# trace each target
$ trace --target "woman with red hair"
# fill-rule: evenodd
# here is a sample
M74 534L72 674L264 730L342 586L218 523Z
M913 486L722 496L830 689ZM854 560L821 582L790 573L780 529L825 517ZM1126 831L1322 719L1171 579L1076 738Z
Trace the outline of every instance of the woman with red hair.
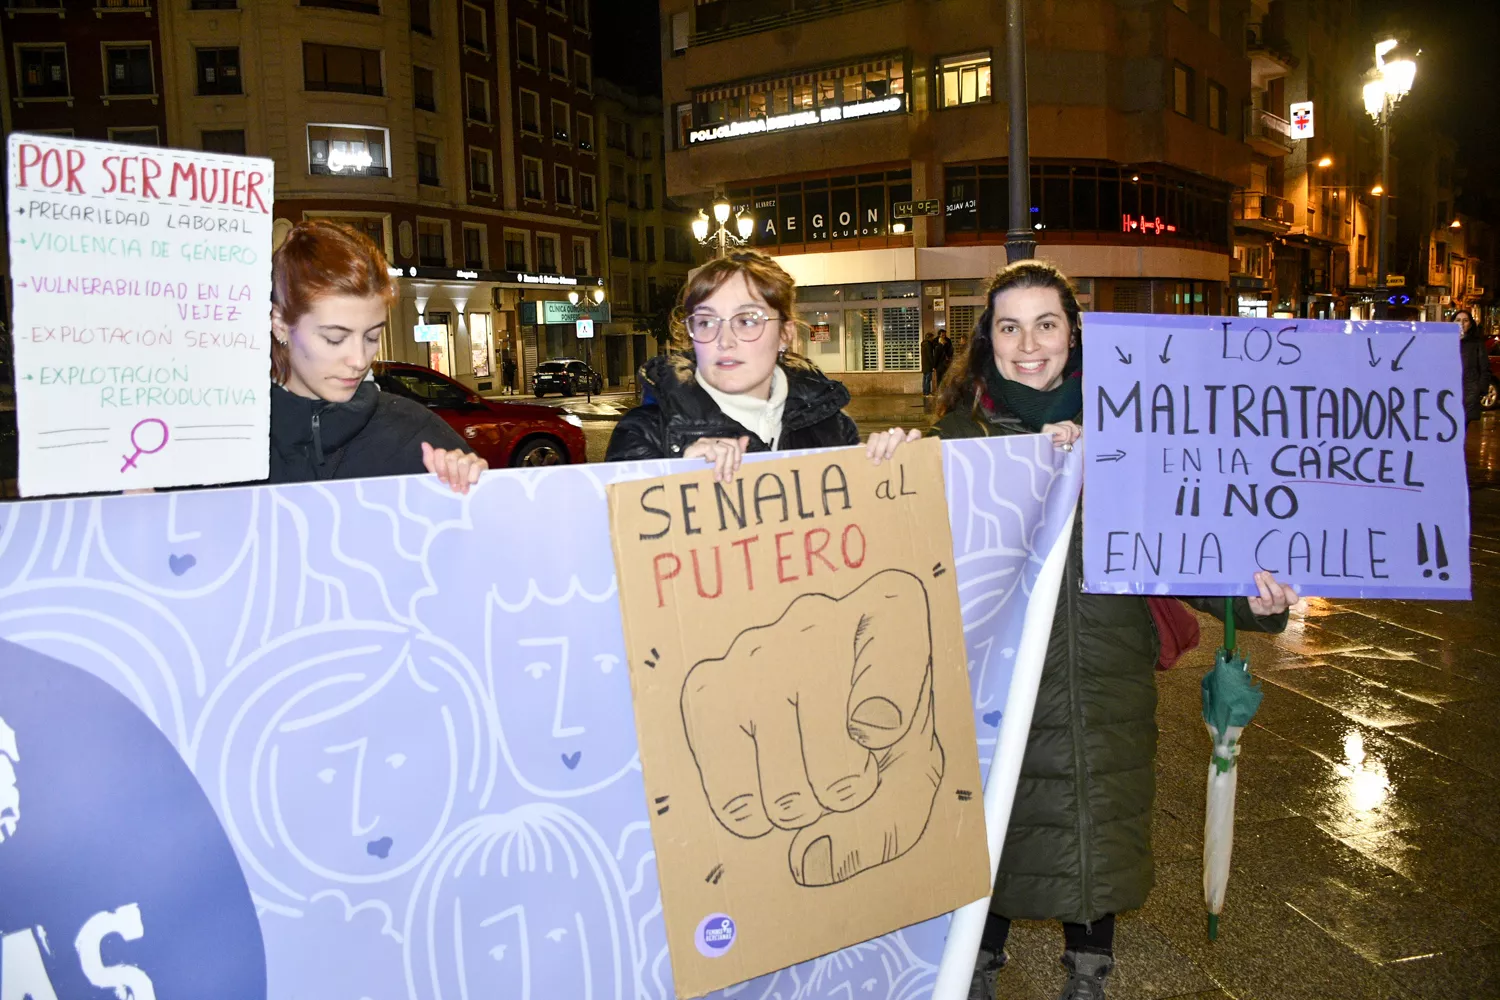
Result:
M368 377L396 295L382 251L365 235L329 221L307 221L297 224L273 256L272 297L270 482L276 483L433 473L456 492L466 493L487 466L446 423L416 402L381 391Z

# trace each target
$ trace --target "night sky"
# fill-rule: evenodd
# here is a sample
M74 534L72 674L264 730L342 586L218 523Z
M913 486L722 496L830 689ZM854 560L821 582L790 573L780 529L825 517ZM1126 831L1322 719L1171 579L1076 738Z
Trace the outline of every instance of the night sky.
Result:
M1422 50L1414 89L1398 111L1394 124L1398 141L1403 121L1428 121L1460 143L1459 167L1466 170L1459 208L1500 224L1500 0L1442 0L1436 3L1417 0L1364 0L1366 29L1373 66L1373 32L1391 26L1408 30L1412 44ZM656 0L594 0L596 34L595 61L597 73L644 93L661 93L659 15ZM1350 89L1357 99L1359 80L1353 80Z

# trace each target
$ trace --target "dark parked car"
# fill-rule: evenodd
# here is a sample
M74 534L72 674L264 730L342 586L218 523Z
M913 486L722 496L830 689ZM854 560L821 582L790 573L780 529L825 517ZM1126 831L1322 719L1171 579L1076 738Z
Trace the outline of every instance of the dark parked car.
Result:
M539 398L550 392L556 392L566 396L587 392L600 393L603 387L603 377L583 361L575 359L558 359L539 363L534 379L534 394Z
M1495 409L1500 406L1500 335L1491 335L1486 341L1488 360L1492 377L1490 383L1482 400L1483 409Z
M493 468L579 464L587 461L585 440L580 419L546 406L491 401L439 372L418 365L393 362L377 362L374 369L375 381L382 390L406 396L428 407L445 420Z

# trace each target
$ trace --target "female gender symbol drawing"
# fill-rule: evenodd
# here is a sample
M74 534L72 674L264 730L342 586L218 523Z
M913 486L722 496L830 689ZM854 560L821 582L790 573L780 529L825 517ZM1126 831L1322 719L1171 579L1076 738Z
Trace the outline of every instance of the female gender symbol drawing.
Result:
M131 445L135 449L133 455L123 456L124 462L120 471L123 473L129 469L136 467L138 458L147 454L154 454L162 450L168 442L169 438L168 426L163 420L156 418L146 418L136 423L132 429L130 436ZM143 446L137 439L137 435L142 428L150 424L159 425L161 434L160 442L151 447Z

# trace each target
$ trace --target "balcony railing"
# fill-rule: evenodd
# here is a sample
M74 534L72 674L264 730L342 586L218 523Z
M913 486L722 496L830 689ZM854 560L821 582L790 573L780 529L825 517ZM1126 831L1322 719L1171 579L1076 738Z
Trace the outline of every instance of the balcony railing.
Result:
M1251 107L1246 109L1245 132L1245 140L1250 143L1261 142L1274 147L1280 152L1289 152L1293 147L1292 130L1290 122L1262 109Z
M1233 196L1234 219L1238 222L1251 223L1251 228L1273 229L1284 231L1292 226L1294 218L1294 205L1285 199L1261 192L1241 191Z
M712 0L695 7L696 29L691 42L696 45L738 37L776 28L782 28L840 14L895 3L899 0Z
M1298 61L1291 51L1289 43L1278 33L1268 30L1264 24L1251 23L1246 25L1246 52L1253 58L1257 55L1264 55L1282 64L1289 70L1297 66Z

